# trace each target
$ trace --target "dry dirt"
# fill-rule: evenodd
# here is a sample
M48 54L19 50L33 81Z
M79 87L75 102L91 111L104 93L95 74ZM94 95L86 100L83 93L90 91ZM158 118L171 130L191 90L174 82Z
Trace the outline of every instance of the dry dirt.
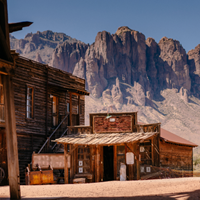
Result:
M166 199L187 200L185 199L194 200L200 200L200 177L193 177L191 178L167 179L139 181L113 181L97 183L81 184L44 185L38 186L21 186L21 193L22 199L27 200L51 199L60 200L65 199L70 200L99 199L117 200L126 199L146 200L149 199L155 200L160 199ZM0 189L0 200L9 200L9 186L2 186Z

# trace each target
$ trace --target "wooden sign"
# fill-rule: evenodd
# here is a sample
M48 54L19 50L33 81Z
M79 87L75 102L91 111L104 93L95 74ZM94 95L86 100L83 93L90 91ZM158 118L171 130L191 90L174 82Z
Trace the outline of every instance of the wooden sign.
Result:
M47 169L49 168L49 164L53 169L64 169L64 154L33 154L32 157L32 168L35 169L37 168L37 164L38 165L42 168L40 169ZM68 168L70 168L70 155L68 155Z
M140 152L144 152L145 150L144 146L140 146Z
M146 172L151 172L151 167L146 167Z
M123 116L115 115L117 116L114 115L110 116L109 115L109 119L107 116L94 116L93 119L93 133L101 133L124 132L132 132L132 116L130 115L121 115Z
M131 165L134 164L134 154L131 152L127 152L126 155L126 163L127 165Z
M145 172L145 170L144 166L141 166L140 168L140 172L143 173Z

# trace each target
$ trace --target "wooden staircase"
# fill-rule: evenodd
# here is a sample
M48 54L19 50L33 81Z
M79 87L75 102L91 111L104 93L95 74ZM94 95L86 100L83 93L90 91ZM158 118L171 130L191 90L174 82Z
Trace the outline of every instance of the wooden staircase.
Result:
M60 123L56 128L52 128L47 138L46 139L39 137L37 139L27 140L27 138L23 140L21 139L20 138L21 143L18 143L18 147L23 146L22 142L28 142L29 146L28 148L24 149L18 151L19 160L20 180L20 184L23 185L25 184L25 170L28 165L32 163L32 154L33 152L40 153L52 153L56 152L56 150L57 144L50 141L59 138L67 134L68 128L68 122L66 126L64 123L65 121L69 122L68 121L69 112L63 119ZM32 147L31 143L35 144L34 145L32 149L31 145ZM24 151L26 151L26 155L25 157Z

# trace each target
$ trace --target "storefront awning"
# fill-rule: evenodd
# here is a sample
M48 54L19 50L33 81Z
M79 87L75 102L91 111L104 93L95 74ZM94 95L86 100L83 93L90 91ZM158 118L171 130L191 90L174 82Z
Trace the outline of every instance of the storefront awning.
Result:
M156 132L148 132L144 133L110 133L104 134L106 133L98 134L80 134L68 135L57 139L52 142L55 142L64 144L83 145L112 145L126 143L130 143L135 142L140 140L144 140L152 137L153 136L159 134Z

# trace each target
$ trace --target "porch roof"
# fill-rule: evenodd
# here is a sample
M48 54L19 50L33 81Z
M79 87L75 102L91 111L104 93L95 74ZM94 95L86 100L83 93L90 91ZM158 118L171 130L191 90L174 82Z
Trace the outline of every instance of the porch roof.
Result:
M49 82L48 81L48 85L51 87L55 87L53 88L59 89L64 91L68 91L76 93L83 95L87 95L91 94L87 91L78 87L74 87L73 85L63 86L59 85Z
M158 134L157 132L150 132L142 133L144 132L139 133L136 132L132 133L112 133L92 134L80 134L68 135L54 140L54 142L67 144L82 145L110 145L126 143L130 143L135 142L140 140L144 140L152 137Z

